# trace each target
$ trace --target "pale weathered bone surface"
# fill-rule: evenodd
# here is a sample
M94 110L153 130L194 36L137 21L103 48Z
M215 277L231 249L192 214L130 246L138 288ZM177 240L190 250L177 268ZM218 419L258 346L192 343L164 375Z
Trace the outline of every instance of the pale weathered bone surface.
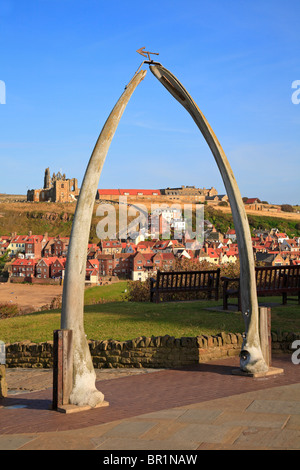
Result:
M255 269L251 237L248 221L241 195L231 167L225 154L217 138L208 122L198 107L178 79L169 71L160 65L154 65L149 68L154 75L172 95L189 113L200 130L211 150L220 171L227 193L231 207L233 216L239 250L240 264L241 273L240 274L241 298L242 311L246 326L245 338L241 355L240 367L244 372L255 373L266 372L268 368L261 351L258 322L259 315L255 276Z
M72 227L64 282L62 306L61 329L69 329L73 331L73 387L70 398L70 404L82 406L88 405L94 407L105 400L102 393L95 388L95 381L96 377L84 329L84 293L86 266L86 260L92 215L100 176L105 159L110 145L122 115L136 87L145 77L146 71L142 70L135 75L116 104L103 127L88 164L82 184L77 204Z

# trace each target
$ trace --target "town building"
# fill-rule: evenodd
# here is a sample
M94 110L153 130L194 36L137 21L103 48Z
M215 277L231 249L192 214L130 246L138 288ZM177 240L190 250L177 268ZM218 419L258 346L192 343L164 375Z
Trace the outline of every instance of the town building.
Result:
M78 197L79 193L78 183L77 178L67 179L65 174L61 174L59 171L56 175L54 172L52 178L50 175L50 170L48 167L45 171L44 180L44 185L42 189L34 189L28 190L27 195L27 201L34 202L61 202L63 203L76 201Z
M36 261L34 260L27 260L23 258L17 258L11 265L11 275L14 277L22 277L26 278L35 277L35 271Z
M208 189L204 188L197 188L194 186L183 186L179 187L158 189L98 189L96 193L96 201L118 201L121 196L126 197L129 201L138 199L145 200L161 199L180 202L200 202L205 203L206 199L218 195L217 190L213 187ZM227 195L222 195L216 201L228 200Z

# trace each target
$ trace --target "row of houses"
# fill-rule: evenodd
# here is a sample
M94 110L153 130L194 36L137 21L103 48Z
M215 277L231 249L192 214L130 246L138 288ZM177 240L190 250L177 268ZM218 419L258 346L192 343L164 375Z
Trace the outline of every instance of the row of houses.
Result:
M158 270L171 270L175 268L176 259L186 259L201 262L205 261L218 266L230 263L236 263L240 257L234 229L228 229L225 234L218 232L213 225L207 222L204 243L200 244L195 240L191 240L184 237L182 240L144 240L134 243L130 240L125 241L117 240L102 240L97 244L88 244L86 271L86 281L95 284L102 282L103 278L114 276L144 281ZM9 269L10 276L15 277L50 279L63 279L65 270L69 242L69 238L59 237L50 237L46 235L34 235L30 233L26 236L13 234L9 237L0 237L1 252L13 251ZM275 229L269 231L255 231L252 240L254 256L257 263L268 266L300 264L300 237L291 238Z
M10 277L24 278L28 279L31 278L35 278L47 280L50 279L62 279L64 276L65 267L66 263L66 258L51 257L47 258L42 258L38 260L34 259L30 259L18 258L13 261L10 266Z
M93 258L87 257L86 270L86 281L93 284L97 284L107 277L117 276L120 278L130 278L134 280L145 280L149 274L157 271L157 269L164 270L172 270L175 266L175 257L173 253L147 253L135 252L134 254L126 253L103 254L100 252ZM60 280L64 278L66 262L66 258L48 257L49 258L34 259L16 258L11 262L9 267L10 277L15 278L23 278L28 281L31 278L36 278L44 280Z
M33 235L31 231L26 235L18 235L17 233L13 233L9 236L4 236L0 237L0 256L7 252L11 258L18 256L27 259L35 259L45 257L66 257L68 251L69 237L49 237L47 233L43 235Z

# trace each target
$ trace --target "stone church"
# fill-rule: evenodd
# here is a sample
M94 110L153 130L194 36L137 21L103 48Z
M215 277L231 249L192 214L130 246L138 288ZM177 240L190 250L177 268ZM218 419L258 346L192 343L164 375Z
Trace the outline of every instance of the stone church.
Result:
M44 187L41 189L36 189L28 190L27 195L27 201L38 202L71 202L76 200L79 194L78 182L76 178L67 179L65 174L61 174L59 171L56 175L54 172L51 178L50 174L50 170L48 167L45 171L44 180Z

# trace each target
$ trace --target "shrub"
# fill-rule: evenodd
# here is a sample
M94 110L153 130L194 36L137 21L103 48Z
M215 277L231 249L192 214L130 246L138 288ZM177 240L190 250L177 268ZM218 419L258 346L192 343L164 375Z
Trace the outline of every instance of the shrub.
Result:
M294 212L294 208L290 205L288 204L285 204L281 205L281 210L285 212Z
M126 296L126 300L134 302L150 302L150 278L148 278L145 282L137 281L128 281L128 286ZM199 263L198 259L176 259L174 271L194 271L215 270L219 267L205 261ZM164 294L160 299L167 301L194 300L207 298L207 294L202 292L196 293L179 293L173 294ZM240 274L240 268L239 261L235 263L230 263L220 266L220 276L238 278ZM219 295L222 296L222 283L220 280L219 289ZM155 274L151 277L156 278Z
M60 295L61 296L54 297L51 302L50 304L50 308L49 308L50 310L57 309L61 309L62 307L62 296Z
M13 317L18 315L19 313L19 308L17 304L9 303L10 302L6 302L4 303L0 303L0 317L1 319Z
M137 281L128 281L128 285L126 295L126 300L134 302L142 302L149 301L150 299L150 279L148 278L145 282Z

